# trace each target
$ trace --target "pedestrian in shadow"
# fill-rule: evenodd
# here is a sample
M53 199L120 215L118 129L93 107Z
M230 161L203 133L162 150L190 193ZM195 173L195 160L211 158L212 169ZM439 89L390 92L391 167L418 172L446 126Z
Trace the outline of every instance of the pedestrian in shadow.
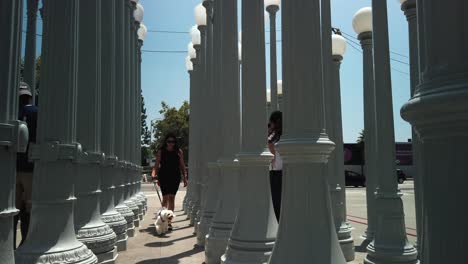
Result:
M271 115L269 120L268 129L268 147L270 151L274 156L271 162L270 167L270 183L272 199L274 209L277 220L279 223L281 204L282 176L283 163L280 154L277 149L276 145L280 139L282 134L282 112L278 111L274 111Z
M175 202L175 197L182 179L185 187L187 186L187 173L185 165L183 151L179 147L176 136L173 134L167 134L162 145L155 154L156 158L153 179L160 186L163 197L162 206L174 212ZM172 225L169 221L169 231L172 231Z

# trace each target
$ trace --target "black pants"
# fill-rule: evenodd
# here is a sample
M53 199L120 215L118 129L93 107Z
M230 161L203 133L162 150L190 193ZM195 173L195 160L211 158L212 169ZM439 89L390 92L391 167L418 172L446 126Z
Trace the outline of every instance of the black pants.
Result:
M281 202L282 182L282 171L270 171L270 183L272 200L275 213L278 222L279 222L281 206Z
M17 237L16 239L17 231L17 226L19 221L21 221L20 223L20 227L21 235L22 237L19 245L21 246L25 240L28 232L30 220L30 212L28 212L24 209L19 208L21 209L20 210L19 214L15 215L14 220L14 226L13 233L14 237L13 241L14 245L13 245L15 250L16 248L16 243Z

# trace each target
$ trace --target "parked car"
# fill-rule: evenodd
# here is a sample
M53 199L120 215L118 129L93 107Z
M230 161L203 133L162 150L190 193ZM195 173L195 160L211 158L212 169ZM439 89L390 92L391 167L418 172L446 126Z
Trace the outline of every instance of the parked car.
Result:
M346 186L348 186L361 187L359 186L365 187L366 185L366 176L359 173L353 171L345 170L345 182ZM406 174L401 170L399 169L398 168L396 172L397 176L397 182L400 184L404 183L407 179L407 178Z
M407 177L405 173L400 169L397 169L397 180L399 184L403 184L407 179Z
M345 182L346 186L351 186L358 187L362 186L365 187L366 179L364 175L357 173L353 171L345 170Z

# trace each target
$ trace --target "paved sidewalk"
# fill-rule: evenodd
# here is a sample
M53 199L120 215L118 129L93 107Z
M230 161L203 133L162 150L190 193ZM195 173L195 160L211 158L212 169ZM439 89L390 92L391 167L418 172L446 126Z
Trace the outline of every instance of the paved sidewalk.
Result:
M189 222L181 209L182 202L185 195L185 190L181 190L176 197L176 207L175 211L176 217L175 221L173 222L174 230L163 237L160 237L155 234L154 221L156 220L155 213L160 208L160 204L155 192L145 192L148 198L148 211L143 221L142 221L135 237L129 238L127 250L119 253L117 264L200 264L204 262L204 252L202 248L194 248L196 241L196 237L193 233L193 227L189 227Z
M193 227L189 227L189 222L181 209L183 199L185 195L185 188L181 188L176 199L176 218L174 224L174 231L163 237L159 237L155 235L154 223L155 219L155 212L160 208L160 204L156 194L151 184L143 184L143 190L148 198L149 208L147 213L137 232L137 236L129 239L127 251L119 252L118 264L200 264L204 262L204 253L203 249L195 248L196 238L193 234ZM365 199L365 189L351 188L347 190L348 219L353 227L353 233L356 249L356 259L348 264L361 264L366 255L366 248L361 237L367 226ZM410 224L407 228L409 241L415 243L414 216L414 196L411 195L411 191L407 191L403 197L405 205L406 221ZM408 186L408 190L412 190L412 186ZM404 190L406 186L401 186Z

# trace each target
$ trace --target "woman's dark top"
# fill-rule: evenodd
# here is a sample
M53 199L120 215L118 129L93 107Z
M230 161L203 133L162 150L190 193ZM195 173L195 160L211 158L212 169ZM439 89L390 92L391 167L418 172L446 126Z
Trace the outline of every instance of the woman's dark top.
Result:
M180 158L178 150L169 151L165 148L161 150L160 157L160 166L158 176L158 178L163 195L175 195L179 187L181 180Z

